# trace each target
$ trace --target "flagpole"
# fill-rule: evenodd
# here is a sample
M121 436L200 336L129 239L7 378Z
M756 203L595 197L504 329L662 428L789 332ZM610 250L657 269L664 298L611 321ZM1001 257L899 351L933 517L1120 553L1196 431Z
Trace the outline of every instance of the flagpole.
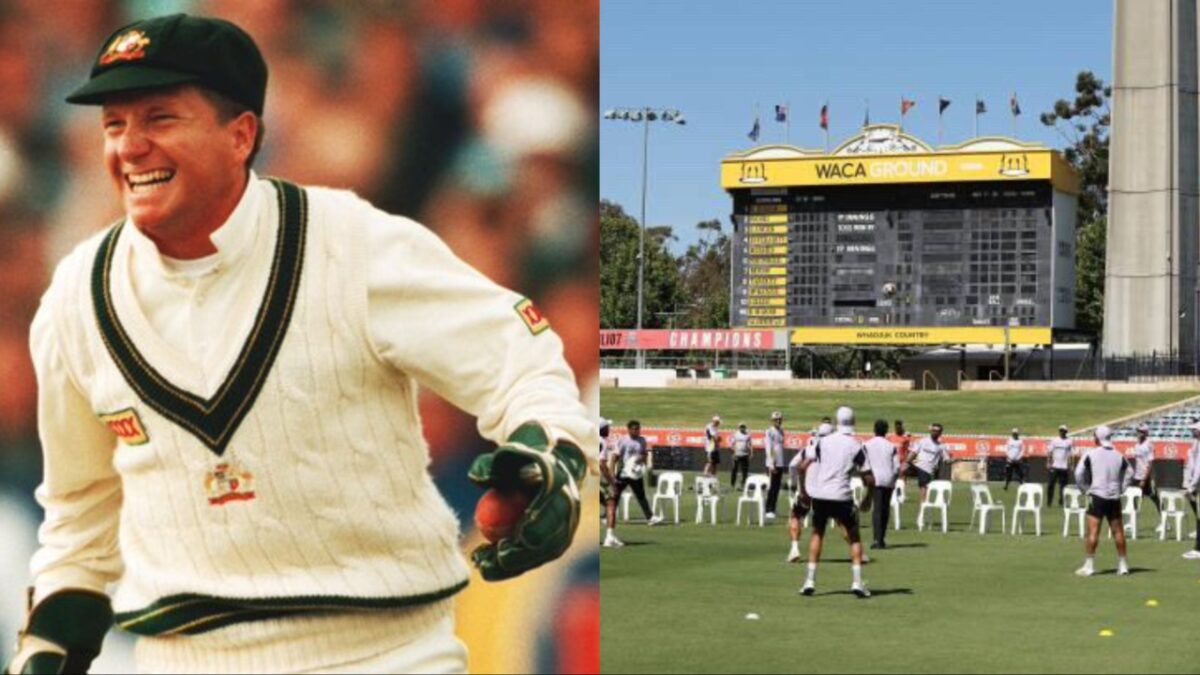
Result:
M979 108L979 102L980 100L978 94L976 96L975 105L974 128L974 137L977 138L979 137L978 126L979 117L980 113Z
M942 138L943 136L943 118L942 103L942 99L939 95L938 104L938 146L941 146L943 142Z
M1016 139L1016 121L1017 115L1013 105L1016 101L1015 96L1015 92L1013 92L1010 102L1010 113L1012 121L1011 124L1011 138Z
M826 100L824 107L824 113L825 111L823 128L825 144L825 152L827 156L830 151L829 133L828 124L828 100Z

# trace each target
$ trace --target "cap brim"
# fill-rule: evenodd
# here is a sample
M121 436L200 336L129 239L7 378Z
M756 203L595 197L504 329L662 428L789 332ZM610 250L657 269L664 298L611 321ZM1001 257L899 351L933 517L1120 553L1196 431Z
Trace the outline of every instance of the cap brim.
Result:
M93 78L70 94L66 99L67 103L90 105L100 105L110 96L114 94L140 90L159 88L199 81L199 77L194 74L137 65L125 65L107 71Z

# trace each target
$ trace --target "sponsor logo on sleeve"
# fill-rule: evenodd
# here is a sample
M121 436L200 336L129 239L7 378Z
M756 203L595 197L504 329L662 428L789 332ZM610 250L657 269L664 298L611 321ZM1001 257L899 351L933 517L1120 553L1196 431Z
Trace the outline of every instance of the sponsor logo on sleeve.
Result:
M523 298L513 307L532 334L537 335L547 330L550 326L549 322L545 317L534 305L532 301L527 298Z
M100 421L107 426L127 445L141 445L148 442L148 436L137 412L132 407L112 413L98 415Z

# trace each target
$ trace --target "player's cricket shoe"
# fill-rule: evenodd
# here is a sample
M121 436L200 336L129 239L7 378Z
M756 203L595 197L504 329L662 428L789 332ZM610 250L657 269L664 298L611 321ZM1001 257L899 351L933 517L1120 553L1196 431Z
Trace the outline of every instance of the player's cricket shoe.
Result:
M654 515L648 522L648 526L654 526L662 523L664 519L662 515Z
M851 587L851 592L858 598L863 599L871 597L871 595L865 584L859 583L854 583Z
M1181 556L1185 559L1194 560L1200 559L1200 550L1193 549L1186 552Z
M815 591L815 583L811 580L806 580L803 586L800 591L800 594L804 596L810 596L814 595Z
M626 544L614 536L605 538L603 543L603 547L610 548L619 548L624 546Z
M800 551L798 547L793 547L788 555L786 561L789 563L793 563L801 561L801 555Z
M1127 565L1120 565L1116 573L1120 576L1127 576L1131 574L1130 570Z
M1094 569L1091 567L1086 565L1074 571L1076 575L1082 577L1091 577L1094 573Z

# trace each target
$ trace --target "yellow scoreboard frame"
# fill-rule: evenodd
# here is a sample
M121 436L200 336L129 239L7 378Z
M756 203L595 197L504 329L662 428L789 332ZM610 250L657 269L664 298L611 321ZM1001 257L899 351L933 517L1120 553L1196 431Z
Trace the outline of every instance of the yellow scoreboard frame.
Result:
M1019 147L1000 150L963 152L955 149L965 144L925 152L885 153L869 155L837 155L841 148L829 154L818 154L811 151L798 151L805 156L794 156L798 149L790 146L764 146L745 153L733 154L721 161L721 187L727 190L734 189L779 187L981 181L1049 180L1058 191L1078 195L1080 188L1078 174L1057 152L1049 148L996 138ZM786 223L786 215L748 216L747 225ZM779 157L765 156L775 149L782 151ZM987 139L973 139L973 145Z
M720 164L720 186L730 193L771 188L948 183L994 183L1049 182L1054 192L1078 196L1081 182L1076 171L1059 153L1048 147L997 136L974 138L959 144L932 147L894 125L871 125L829 152L782 145L767 145L728 155ZM935 326L873 324L801 326L789 321L789 221L789 207L782 203L756 203L739 213L744 233L739 266L741 283L731 299L731 309L740 307L738 325L756 328L790 328L792 344L1051 344L1051 327L1041 324L1006 327L973 325ZM1048 282L1052 298L1059 282L1052 274Z

